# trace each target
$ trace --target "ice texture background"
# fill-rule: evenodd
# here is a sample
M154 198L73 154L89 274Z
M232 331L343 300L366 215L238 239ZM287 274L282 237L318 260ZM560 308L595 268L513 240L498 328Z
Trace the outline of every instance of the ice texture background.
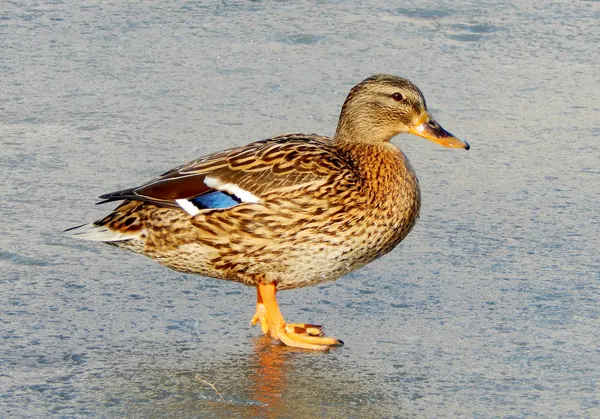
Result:
M59 1L4 1L0 7L0 412L2 417L438 417L600 417L600 214L600 1L408 1L397 4L381 1ZM140 184L170 168L208 153L287 132L333 134L342 102L351 86L376 72L409 77L423 90L437 122L472 145L470 152L446 149L407 134L393 140L409 157L419 176L423 198L421 217L413 232L392 253L332 284L280 293L281 307L288 320L324 323L327 333L345 340L346 346L323 354L292 350L273 343L247 324L254 311L255 290L237 284L177 273L144 258L98 244L77 241L62 234L63 229L100 218L113 207L93 205L100 194Z

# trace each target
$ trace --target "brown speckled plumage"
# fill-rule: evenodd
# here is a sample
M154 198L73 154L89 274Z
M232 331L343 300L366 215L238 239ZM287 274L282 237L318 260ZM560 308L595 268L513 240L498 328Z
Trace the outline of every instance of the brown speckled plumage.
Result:
M159 206L146 202L128 201L97 224L125 232L142 230L140 237L113 244L149 256L167 266L180 271L252 284L259 278L277 282L278 289L295 288L334 279L367 263L392 249L412 228L419 212L419 189L415 175L403 155L389 144L373 145L366 144L347 151L351 166L325 139L308 137L304 138L280 137L263 143L263 147L256 147L256 155L262 155L265 163L250 162L246 169L270 167L265 162L286 161L286 156L300 148L311 157L304 164L300 161L284 170L280 169L270 188L261 192L262 204L246 203L227 209L206 210L193 217L181 209ZM266 184L247 180L243 188L256 193ZM372 169L364 173L357 169L366 163ZM290 174L299 179L288 185ZM247 167L238 165L234 168L239 173ZM131 219L137 220L128 227L124 225ZM263 148L268 148L269 153L261 153ZM261 172L258 181L266 176ZM391 195L399 199L388 200ZM277 160L271 158L277 152Z
M330 138L313 134L295 134L283 135L203 157L172 170L142 186L101 196L107 201L124 200L110 215L90 226L81 233L82 237L100 240L150 257L175 270L254 285L275 283L278 289L298 288L336 279L390 251L410 232L419 215L420 193L417 178L405 155L388 141L395 135L408 131L452 147L469 147L441 129L429 115L421 92L407 80L392 76L378 75L365 80L352 89L343 106L335 136ZM181 200L192 200L217 191L225 192L237 200L230 207L183 210Z

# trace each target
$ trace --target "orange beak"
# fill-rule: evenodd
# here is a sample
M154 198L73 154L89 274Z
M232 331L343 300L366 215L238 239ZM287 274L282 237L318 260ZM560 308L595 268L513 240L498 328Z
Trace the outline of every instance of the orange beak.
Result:
M451 148L462 148L467 150L471 149L468 143L457 138L445 130L426 112L414 125L409 128L410 133L427 139L435 142L443 146Z

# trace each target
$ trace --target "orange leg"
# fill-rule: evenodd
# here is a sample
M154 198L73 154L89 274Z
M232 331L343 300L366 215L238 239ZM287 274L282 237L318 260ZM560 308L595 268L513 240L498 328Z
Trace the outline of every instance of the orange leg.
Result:
M269 326L268 326L266 309L260 292L257 286L257 304L256 311L254 315L251 320L251 325L255 325L256 323L260 323L261 331L262 329L263 334L268 335L269 330Z
M289 346L315 350L326 350L333 346L341 345L344 343L337 339L324 336L321 326L309 324L286 324L284 319L279 309L276 299L276 287L275 283L265 285L259 284L257 288L257 307L256 312L251 321L252 325L259 323L264 334L279 340Z

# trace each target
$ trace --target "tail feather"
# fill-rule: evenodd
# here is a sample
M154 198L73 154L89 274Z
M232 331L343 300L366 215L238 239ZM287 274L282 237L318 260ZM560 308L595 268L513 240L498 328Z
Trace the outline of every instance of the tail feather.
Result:
M80 239L104 242L109 242L126 241L131 240L139 236L139 232L131 232L125 233L108 228L106 225L96 225L94 222L85 224L67 229L65 232L74 237Z

